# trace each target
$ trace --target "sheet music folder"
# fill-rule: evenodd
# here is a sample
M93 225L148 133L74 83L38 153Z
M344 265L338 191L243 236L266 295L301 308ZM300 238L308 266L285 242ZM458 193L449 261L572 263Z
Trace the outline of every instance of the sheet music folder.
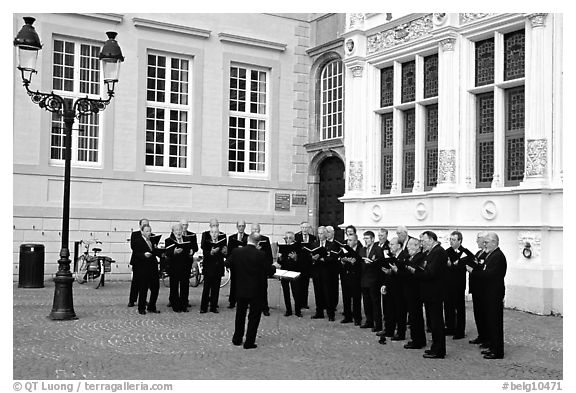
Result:
M301 273L299 272L292 271L280 269L276 269L276 273L272 276L275 278L287 280L294 280L298 278L299 277Z

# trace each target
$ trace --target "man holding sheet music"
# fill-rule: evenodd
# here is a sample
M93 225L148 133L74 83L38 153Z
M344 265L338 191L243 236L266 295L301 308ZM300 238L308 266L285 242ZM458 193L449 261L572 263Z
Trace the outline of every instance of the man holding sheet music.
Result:
M295 234L291 231L287 231L284 238L285 244L278 243L278 262L281 269L289 271L298 271L297 263L298 259L297 252L299 246L295 241ZM292 290L292 295L294 299L295 316L302 317L300 300L298 296L297 286L298 284L297 280L289 280L281 279L281 282L286 310L285 315L287 317L292 315L292 308L290 296L290 290Z
M189 225L187 219L180 219L180 223L183 229L183 236L188 237L190 240L191 245L189 253L188 262L187 273L186 277L190 278L192 268L194 264L194 255L198 250L198 243L196 234L193 232L187 230ZM185 299L186 303L185 303L187 307L191 307L188 297Z
M221 279L224 274L224 259L227 252L226 238L226 234L219 231L219 221L213 218L210 222L210 230L202 233L201 247L203 252L203 267L204 283L201 300L200 309L200 313L206 313L208 310L208 306L210 306L210 311L214 313L218 313L218 299Z
M361 258L362 273L361 278L361 284L362 298L364 305L364 310L366 318L366 322L360 328L371 328L373 332L378 332L382 330L381 293L382 273L381 269L384 257L382 250L374 242L375 234L371 231L365 231L364 236L365 248L361 249L359 254Z
M303 251L301 248L298 254L298 261L299 271L301 272L301 276L299 280L298 288L301 307L308 309L308 297L309 283L311 275L312 260L311 259L310 253ZM316 237L311 232L311 225L307 222L302 222L300 226L301 230L295 234L295 240L303 247L311 247L316 240Z
M139 271L139 281L138 310L139 314L145 315L147 311L153 313L160 313L156 308L156 302L158 297L159 289L158 261L157 257L162 251L156 248L161 236L156 236L152 239L152 231L150 225L143 224L140 237L135 237L132 247L132 259L134 268ZM150 291L150 297L147 303L147 295L149 289Z
M245 233L246 224L244 220L239 220L236 224L237 229L237 233L229 236L228 241L228 255L231 255L232 251L236 248L246 246L248 237L248 234ZM228 308L234 308L236 303L235 286L235 279L231 271L230 278L230 283L229 304Z
M128 307L134 307L138 299L138 296L140 284L140 279L141 275L138 267L134 265L135 257L133 253L130 260L130 264L132 268L132 275ZM131 250L134 250L134 242L141 238L142 234L141 230L144 225L149 225L149 220L145 218L139 219L139 230L131 232L130 242Z
M172 232L170 236L165 242L165 249L168 265L168 271L170 278L170 288L169 301L174 312L188 312L189 279L190 269L190 252L192 249L192 237L183 235L183 226L179 223L172 225Z
M303 246L303 250L309 254L312 262L311 273L313 284L316 309L315 314L310 318L315 319L324 319L324 309L327 309L323 285L323 273L328 260L328 251L327 251L331 244L326 239L326 229L323 225L317 228L318 240L310 246Z
M273 257L271 248L270 239L266 236L260 234L261 227L259 223L255 223L251 225L251 233L257 233L260 237L257 246L257 248L263 251L266 257L266 261L268 265L273 265ZM262 295L263 297L262 313L266 316L270 316L268 301L268 293L267 295L268 284L266 280Z

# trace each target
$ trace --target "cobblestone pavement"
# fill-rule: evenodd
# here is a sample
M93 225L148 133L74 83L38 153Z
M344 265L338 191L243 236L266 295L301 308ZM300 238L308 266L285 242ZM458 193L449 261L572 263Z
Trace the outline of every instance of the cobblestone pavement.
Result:
M437 379L456 380L479 379L510 380L525 379L534 380L563 379L563 321L562 317L538 316L512 310L505 310L505 358L501 360L484 360L477 346L468 343L476 334L471 311L471 303L467 303L467 339L454 341L447 336L447 356L445 360L423 359L421 350L403 350L404 341L379 345L375 334L348 324L311 319L313 304L313 292L310 286L310 310L304 310L304 318L285 317L278 281L269 280L270 317L262 317L257 339L258 349L247 350L231 345L235 310L227 309L229 286L222 289L220 295L220 314L198 314L202 287L191 288L190 297L193 306L190 313L174 313L167 306L168 288L161 286L158 304L160 314L139 315L136 308L127 308L129 282L107 282L105 287L99 289L74 283L74 308L79 319L72 321L51 321L47 317L51 310L54 290L53 283L47 282L45 288L27 289L13 288L13 379L112 379L151 380L230 379L401 379Z

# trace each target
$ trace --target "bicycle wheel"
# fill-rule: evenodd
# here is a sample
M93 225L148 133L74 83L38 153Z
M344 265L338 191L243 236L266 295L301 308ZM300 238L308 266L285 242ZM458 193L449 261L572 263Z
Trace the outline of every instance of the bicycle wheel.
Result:
M190 286L192 287L196 287L201 283L202 279L202 275L201 275L197 272L193 272L190 277L189 282Z
M77 270L75 273L75 277L76 281L80 284L82 284L86 282L87 272L87 263L86 258L83 254L78 258L77 265Z
M220 286L221 288L225 286L229 283L230 279L230 269L226 267L225 269L224 276L222 277Z

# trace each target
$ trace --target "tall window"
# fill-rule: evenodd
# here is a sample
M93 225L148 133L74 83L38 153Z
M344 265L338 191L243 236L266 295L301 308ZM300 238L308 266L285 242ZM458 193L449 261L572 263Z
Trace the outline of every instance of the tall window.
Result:
M335 60L328 63L321 72L321 90L320 94L321 100L321 140L340 138L343 136L343 87L342 60Z
M424 190L430 190L437 184L438 164L438 104L426 106L425 142L425 167L426 171L425 176L425 181Z
M80 97L100 98L100 94L102 83L100 75L100 64L99 60L100 44L91 43L74 40L54 39L52 89L66 100L70 102ZM100 164L101 156L101 117L98 113L80 118L72 132L72 164L86 166L96 166ZM50 158L55 161L64 160L64 126L62 117L58 114L52 113L51 122L51 135Z
M176 170L189 168L190 154L190 126L191 109L189 103L189 97L191 93L190 74L191 65L188 59L172 56L149 53L147 57L147 95L146 118L146 151L145 162L147 167L157 169L165 169Z
M402 192L411 192L414 186L415 172L415 126L416 118L414 109L404 111L404 121L403 166L403 183Z
M522 29L504 34L496 32L493 37L475 43L475 84L479 91L471 91L476 94L476 148L477 158L476 167L477 187L490 187L492 183L495 169L494 160L496 150L495 146L503 145L503 160L504 164L503 181L504 186L517 186L524 176L524 145L525 141L524 126L524 107L525 91L524 87L525 65L525 31ZM504 97L502 106L495 105L495 99L496 95ZM497 134L497 129L503 129L505 135ZM504 124L496 123L496 119L503 119ZM496 40L503 43L499 46L494 44ZM501 74L494 71L501 70Z
M228 169L230 173L241 174L257 174L264 175L267 171L267 164L269 113L267 100L269 92L269 77L267 71L251 67L232 65L230 71L229 91L230 95L229 110Z
M391 189L393 178L393 113L387 113L381 116L381 155L382 159L381 164L381 193L389 193Z

